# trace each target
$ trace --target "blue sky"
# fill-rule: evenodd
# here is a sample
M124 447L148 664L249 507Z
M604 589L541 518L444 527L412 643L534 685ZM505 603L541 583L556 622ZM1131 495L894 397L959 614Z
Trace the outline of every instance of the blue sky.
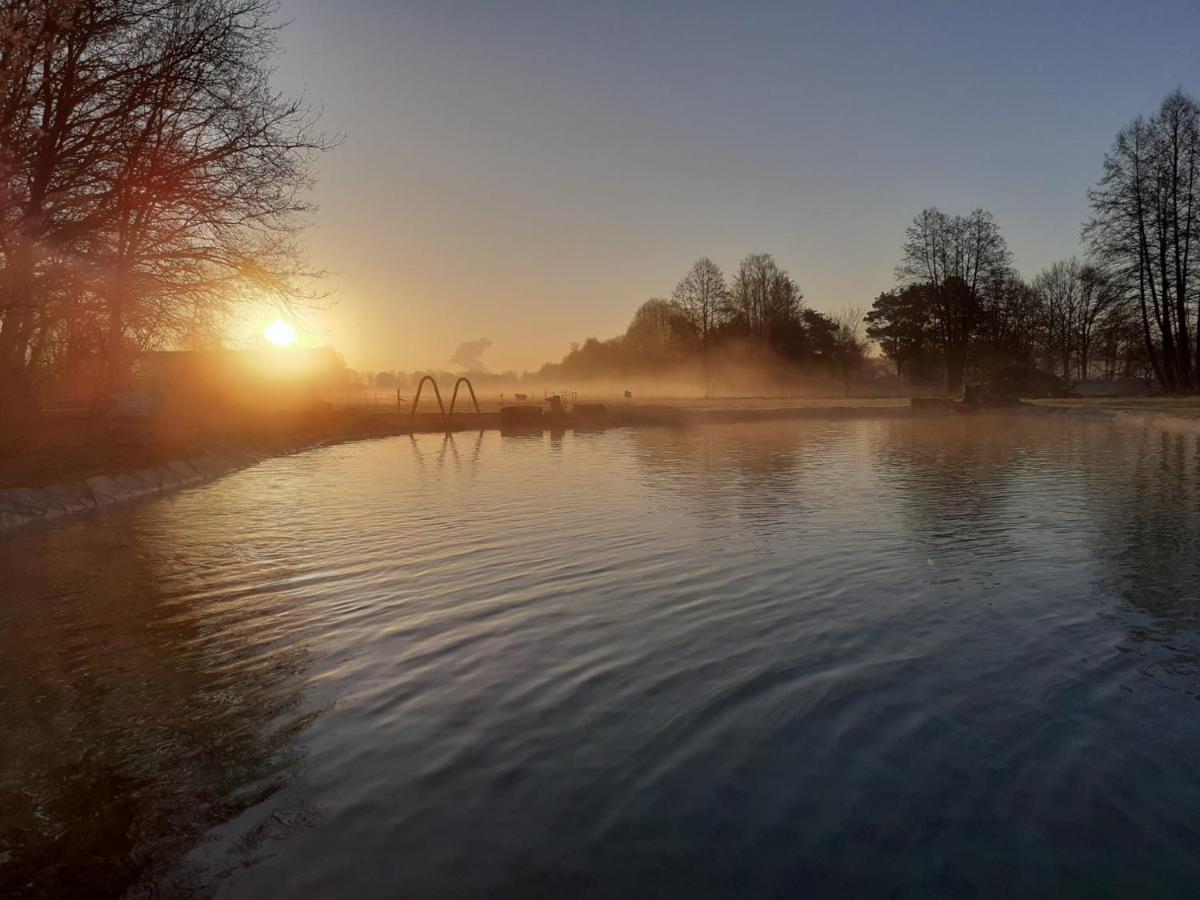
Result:
M313 319L357 368L443 368L460 342L486 336L494 342L483 358L494 369L533 367L562 355L573 340L618 333L644 298L666 294L695 258L708 255L730 272L748 251L770 251L799 281L811 306L825 310L864 305L889 286L907 222L925 205L961 212L980 205L993 211L1025 275L1078 251L1087 191L1117 130L1136 115L1148 113L1176 85L1200 94L1200 2L876 3L404 3L283 0L286 28L277 84L324 107L323 126L346 140L318 165L320 213L308 238L315 263L336 271L337 309Z

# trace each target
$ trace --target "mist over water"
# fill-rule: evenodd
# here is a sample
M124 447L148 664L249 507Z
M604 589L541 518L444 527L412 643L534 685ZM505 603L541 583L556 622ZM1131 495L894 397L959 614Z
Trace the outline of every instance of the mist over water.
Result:
M754 895L967 896L1188 894L1200 880L1200 783L1190 777L1200 733L1200 449L1195 438L1092 423L967 415L943 422L891 419L503 436L495 432L405 437L335 446L270 461L204 486L15 535L0 545L0 888L5 895L146 895L663 896Z

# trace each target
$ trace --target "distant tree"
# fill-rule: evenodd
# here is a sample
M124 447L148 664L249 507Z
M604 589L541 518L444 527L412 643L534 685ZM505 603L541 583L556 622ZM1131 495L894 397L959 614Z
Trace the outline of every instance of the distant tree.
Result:
M972 338L984 307L984 294L989 286L1002 281L1009 268L1010 256L1006 243L990 213L978 208L966 216L950 216L931 206L916 216L907 231L901 263L897 267L897 275L906 285L925 284L929 290L945 361L947 392L953 394L961 390Z
M797 322L802 308L803 294L799 287L786 271L780 269L771 254L755 253L747 256L742 260L733 280L725 311L729 324L769 347L773 337Z
M1078 373L1079 380L1086 380L1092 376L1093 348L1097 330L1114 309L1121 304L1122 297L1096 265L1086 264L1081 267L1079 273L1081 295L1080 300L1080 314L1077 327Z
M752 254L743 259L731 289L725 289L720 269L710 260L700 259L673 291L672 299L653 298L640 305L623 335L606 340L590 339L574 345L561 362L544 364L534 377L588 380L637 373L669 372L683 374L702 365L708 390L708 352L724 353L727 360L737 360L737 371L744 373L748 365L761 365L761 374L782 384L790 379L826 381L832 377L848 383L860 372L867 347L856 313L853 322L805 308L796 282L767 254Z
M712 342L728 306L728 290L722 270L710 258L704 257L695 262L689 271L673 290L672 299L688 320L700 350L704 375L705 395L709 394L711 377L710 354Z
M772 340L774 351L791 362L824 365L831 365L836 351L838 336L838 324L833 317L804 306L794 318L777 329Z
M1151 382L1156 377L1144 340L1141 316L1136 303L1120 302L1114 304L1100 317L1095 328L1095 348L1092 355L1098 358L1100 376L1105 379L1139 379Z
M999 369L1017 365L1027 367L1035 365L1039 355L1044 355L1044 337L1046 321L1042 301L1037 292L1014 272L1006 272L1003 276L993 281L984 295L980 321L977 325L973 343L972 353L979 374L988 375Z
M1038 336L1041 356L1047 369L1059 375L1065 380L1085 380L1090 377L1092 347L1096 330L1103 317L1120 302L1120 297L1101 271L1093 265L1081 265L1074 257L1053 264L1033 279L1032 285L1037 297L1043 324Z
M865 317L867 336L878 342L884 355L895 363L897 377L916 383L935 379L941 364L940 337L933 314L931 293L926 285L914 284L880 294Z
M868 358L869 341L864 331L864 316L861 308L856 307L845 310L831 318L834 325L833 344L831 358L832 367L843 381L845 395L849 396L852 384L864 371Z
M696 261L673 291L672 299L688 320L701 346L706 345L711 339L721 321L728 299L728 290L722 270L710 259L705 257Z
M1083 318L1083 294L1080 264L1073 258L1068 260L1056 262L1033 279L1032 285L1040 300L1045 322L1044 337L1046 354L1051 370L1067 381L1073 378L1079 373L1076 364Z
M685 311L675 302L660 298L653 298L643 303L637 310L624 336L625 345L630 353L645 360L652 360L660 364L684 355L692 342L690 336L691 324Z

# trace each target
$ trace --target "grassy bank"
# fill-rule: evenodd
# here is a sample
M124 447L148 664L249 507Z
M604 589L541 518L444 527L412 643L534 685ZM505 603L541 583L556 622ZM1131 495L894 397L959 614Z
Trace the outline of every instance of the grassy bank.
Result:
M0 489L38 487L81 480L94 476L136 471L208 454L275 455L318 444L394 433L402 425L397 414L373 416L358 412L321 412L314 413L236 417L190 423L111 417L71 417L39 416L7 431L0 441ZM427 417L417 417L422 424Z

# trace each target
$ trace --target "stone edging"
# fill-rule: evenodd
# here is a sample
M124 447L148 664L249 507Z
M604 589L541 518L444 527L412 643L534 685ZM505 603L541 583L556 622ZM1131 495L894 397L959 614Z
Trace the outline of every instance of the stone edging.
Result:
M187 460L173 461L159 466L114 476L98 475L79 481L36 488L19 488L0 490L0 532L39 521L52 519L212 479L258 461L260 457L248 454L208 454Z

